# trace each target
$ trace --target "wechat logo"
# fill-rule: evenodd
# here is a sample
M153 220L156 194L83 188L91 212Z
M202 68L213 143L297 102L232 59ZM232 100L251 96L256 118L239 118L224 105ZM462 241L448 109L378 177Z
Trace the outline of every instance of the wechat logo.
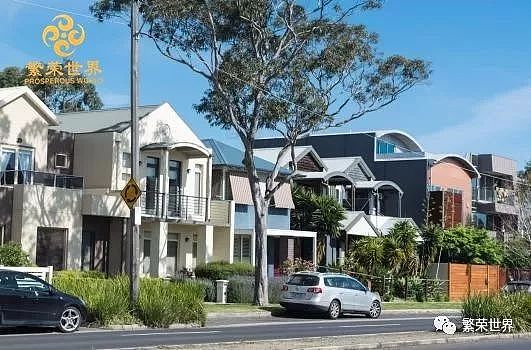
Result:
M446 334L450 335L454 334L456 330L456 326L455 323L451 322L448 317L444 316L438 316L434 318L433 324L434 326L436 331L441 331L441 330Z

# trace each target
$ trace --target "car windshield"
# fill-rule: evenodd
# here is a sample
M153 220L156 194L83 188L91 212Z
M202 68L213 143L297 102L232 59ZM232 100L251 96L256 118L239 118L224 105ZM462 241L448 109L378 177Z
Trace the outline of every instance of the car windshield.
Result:
M288 281L287 283L288 285L307 286L315 286L319 284L319 277L315 276L307 275L298 274L300 275L292 275Z

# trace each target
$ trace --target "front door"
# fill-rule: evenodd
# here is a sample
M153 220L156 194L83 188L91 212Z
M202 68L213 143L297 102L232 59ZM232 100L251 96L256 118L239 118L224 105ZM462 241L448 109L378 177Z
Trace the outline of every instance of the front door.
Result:
M182 217L181 212L180 193L181 195L181 161L171 160L169 162L169 187L168 210L168 215L174 217Z
M151 215L155 215L159 214L159 174L160 176L159 167L159 158L155 157L147 157L147 161L146 188L146 212Z
M178 235L176 234L169 233L168 236L167 250L166 265L166 272L167 276L171 277L175 277L179 271L178 267L179 265L179 246Z
M53 266L55 270L61 270L66 268L66 261L65 257L66 249L65 250L66 243L67 229L58 228L38 227L37 232L36 263L39 266Z

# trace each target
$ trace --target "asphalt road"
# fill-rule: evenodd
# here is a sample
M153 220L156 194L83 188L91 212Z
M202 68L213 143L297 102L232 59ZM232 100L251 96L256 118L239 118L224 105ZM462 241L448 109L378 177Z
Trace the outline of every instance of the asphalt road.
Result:
M487 340L479 342L473 343L444 344L442 345L426 345L404 348L410 350L453 350L457 349L464 350L497 350L501 349L512 350L527 350L531 349L531 339L508 339L506 340Z
M225 320L223 324L211 325L204 328L192 328L155 330L147 329L132 331L108 331L84 329L74 334L62 334L50 331L20 330L0 330L0 349L18 350L23 349L50 349L57 350L88 349L92 350L103 349L131 348L161 345L194 344L234 341L280 339L365 334L369 337L376 337L382 333L431 330L433 317L429 315L400 315L394 314L374 320L356 316L346 317L336 320L330 320L311 318L297 318L279 317L261 318L257 323L249 323L244 320Z

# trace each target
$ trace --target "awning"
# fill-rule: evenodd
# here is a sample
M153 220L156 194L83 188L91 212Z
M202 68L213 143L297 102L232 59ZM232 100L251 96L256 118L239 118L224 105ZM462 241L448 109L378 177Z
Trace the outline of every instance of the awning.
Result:
M280 186L278 190L274 193L274 197L275 207L279 208L283 208L294 209L295 207L294 203L292 198L291 187L289 184L285 183Z
M313 238L315 239L317 235L316 232L310 231L289 230L287 229L267 229L267 236L275 236L296 237L302 237Z
M229 176L233 200L238 204L242 204L253 205L252 197L251 192L249 181L246 177L239 176L233 175Z

